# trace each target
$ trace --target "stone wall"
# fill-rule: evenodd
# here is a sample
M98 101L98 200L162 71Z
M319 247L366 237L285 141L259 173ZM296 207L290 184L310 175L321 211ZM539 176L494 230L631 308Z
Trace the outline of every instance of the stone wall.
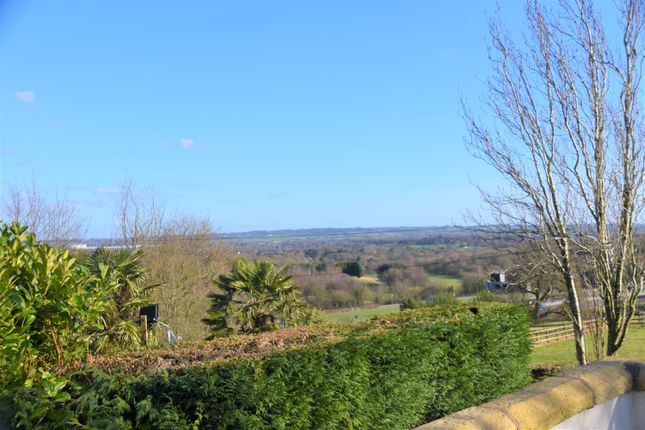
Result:
M610 415L607 422L611 422L612 414L623 414L629 410L633 414L644 413L637 408L645 388L645 363L629 361L605 360L571 370L531 385L522 390L479 406L466 409L436 421L420 426L415 430L548 430L587 410ZM569 422L567 429L589 429L589 424L576 424L574 420ZM628 421L620 421L622 426L633 425L623 423L638 423L643 417L629 417ZM589 422L583 414L579 418L580 423ZM627 430L620 427L605 427L598 422L599 427L592 428L613 428ZM626 399L619 401L620 396L626 396Z

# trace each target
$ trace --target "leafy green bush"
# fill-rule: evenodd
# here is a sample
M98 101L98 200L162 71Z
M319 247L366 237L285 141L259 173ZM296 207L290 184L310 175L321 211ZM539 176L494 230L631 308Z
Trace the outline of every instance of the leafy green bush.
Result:
M11 226L0 224L0 387L24 384L28 385L45 378L50 394L63 388L66 380L55 377L49 370L52 366L64 366L75 360L85 359L92 330L102 330L101 316L108 302L106 298L106 284L100 276L92 276L71 257L67 252L36 241L35 235L26 232L26 228L14 222Z
M431 305L436 306L453 305L458 303L458 300L454 295L450 294L439 294L431 301Z
M218 290L209 295L212 304L207 317L202 321L211 328L211 334L207 339L231 335L237 330L242 333L255 333L276 330L280 321L286 325L296 325L301 321L312 317L305 304L299 297L300 292L290 276L286 275L287 269L286 265L276 270L272 262L264 260L250 261L240 258L234 262L233 269L230 273L221 275L213 281Z
M496 294L488 290L483 290L478 293L476 297L476 301L479 302L489 302L487 303L496 302L503 302L503 300Z
M458 303L458 299L454 295L446 294L438 294L438 295L427 300L415 298L409 298L401 301L401 305L400 306L401 310L416 309L421 309L430 307L451 305L455 305Z
M56 403L44 397L41 386L15 391L11 400L16 422L27 428L46 427L56 423L61 426L86 425L91 428L140 429L408 429L421 423L494 398L522 387L529 379L528 353L530 349L527 312L524 307L504 304L481 304L476 307L463 305L433 307L380 318L342 332L321 336L321 328L298 328L301 340L277 350L280 332L243 337L244 345L236 338L218 340L210 345L219 358L209 357L205 346L199 351L183 351L184 358L193 360L191 365L131 374L106 366L77 373L68 389L71 401ZM156 357L147 352L146 360L157 364L182 354L181 350L159 350ZM269 345L265 353L256 353L260 345ZM226 348L238 348L237 354ZM288 343L294 339L285 337L284 342Z
M360 278L363 273L363 269L361 265L358 261L352 261L346 262L339 263L339 267L341 268L342 272L350 276Z
M143 346L143 337L141 333L141 329L137 324L137 319L140 308L149 304L148 295L149 291L156 286L143 286L146 272L141 263L142 250L112 250L105 248L98 248L81 262L96 279L104 279L108 282L110 299L101 315L101 321L103 328L94 335L90 344L91 352L96 353L104 353L117 350L137 348ZM154 339L152 335L148 342Z
M432 306L430 302L426 300L417 298L408 298L401 301L400 306L400 310L416 309L420 309L425 308Z

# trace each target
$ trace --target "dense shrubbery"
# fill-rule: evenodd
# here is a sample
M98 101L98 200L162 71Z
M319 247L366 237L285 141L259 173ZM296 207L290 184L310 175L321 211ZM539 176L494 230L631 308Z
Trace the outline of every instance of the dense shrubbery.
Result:
M141 250L112 250L105 248L99 248L80 261L93 276L106 280L110 286L109 298L101 315L101 323L104 328L93 336L90 343L90 348L93 353L104 353L141 347L144 343L140 328L137 323L138 314L141 307L149 304L148 293L155 286L143 286L146 272L141 263L141 258L143 254ZM155 338L151 336L147 343L151 342Z
M300 291L293 282L290 276L286 275L286 266L276 269L271 261L261 260L251 262L244 259L236 260L230 273L221 275L214 281L217 291L209 295L212 304L208 317L203 320L211 329L210 339L217 337L227 336L236 331L243 333L257 333L267 331L276 330L280 323L286 326L298 325L307 321L311 316L311 312L299 297Z
M51 386L50 394L54 395L67 382L52 375L49 370L53 366L63 366L73 361L85 358L90 340L104 329L101 316L107 309L112 286L104 270L94 276L67 252L36 241L35 235L26 232L26 228L14 222L11 226L0 224L0 388L22 384L29 385L42 379Z
M361 265L358 261L352 261L348 262L343 262L339 264L340 268L341 268L342 272L350 276L360 278L363 273L363 269Z
M450 305L454 305L458 303L457 298L451 295L444 294L438 295L429 300L426 300L414 298L410 298L402 301L400 305L400 310L419 309L440 306Z
M29 423L51 409L50 404L63 404L72 399L75 392L68 375L60 370L64 367L85 361L90 350L104 350L113 345L120 349L138 346L138 331L130 319L141 302L136 283L142 273L136 269L139 254L99 252L81 263L68 252L37 241L35 235L17 223L9 225L0 223L0 395L4 400L1 405L6 406L6 399L15 398L19 402L21 393L32 391L38 394L39 401L27 405L15 418ZM60 419L54 407L49 419L56 420ZM0 414L0 420L7 414Z
M131 374L108 369L84 371L74 377L75 384L67 388L73 400L55 404L42 394L42 387L24 388L14 393L13 411L26 427L36 424L46 427L57 420L64 425L79 423L94 428L180 429L184 428L313 429L408 429L423 422L496 397L523 386L529 379L528 360L529 347L527 310L519 306L499 304L484 304L476 306L443 306L404 312L399 316L375 320L367 324L321 335L321 328L298 328L302 340L276 351L277 335L289 340L290 330L245 337L243 346L235 338L214 341L212 349L219 355L215 359L203 351L184 354L193 361L190 366ZM159 350L157 362L182 351L166 352ZM227 350L232 345L239 349L239 355ZM264 354L261 345L269 345Z

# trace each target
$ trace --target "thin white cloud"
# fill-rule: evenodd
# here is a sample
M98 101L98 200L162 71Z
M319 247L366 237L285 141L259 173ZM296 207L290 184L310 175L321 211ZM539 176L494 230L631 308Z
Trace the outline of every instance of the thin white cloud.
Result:
M95 194L117 194L121 192L121 189L117 187L98 187L93 190Z
M31 91L21 91L23 92L19 92L15 93L16 98L20 101L26 103L30 103L36 100L36 96L35 92Z
M182 138L179 142L181 148L186 149L188 149L194 146L195 143L193 139L186 138Z
M11 164L15 166L24 166L36 164L33 161L25 157L17 151L9 148L0 148L0 155L2 159L7 161Z
M91 208L111 208L114 206L114 202L112 200L106 199L94 199L83 202L85 206Z

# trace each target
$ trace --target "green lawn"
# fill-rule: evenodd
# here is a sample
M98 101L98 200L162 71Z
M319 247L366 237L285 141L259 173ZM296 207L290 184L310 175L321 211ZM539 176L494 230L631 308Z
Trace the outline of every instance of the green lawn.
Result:
M362 283L371 284L382 284L382 283L379 279L374 276L373 276L366 275L359 278L356 278L357 281Z
M534 349L531 355L531 363L532 367L550 366L554 365L575 366L576 364L574 340L569 340L548 345ZM621 358L630 358L645 362L645 328L639 327L631 327L627 336L627 339L621 349L617 352L616 357ZM587 350L590 361L594 360L592 341L589 335L587 337Z
M432 274L428 276L429 284L441 288L445 288L446 290L451 287L452 287L455 294L457 294L461 291L463 284L462 279L456 277L441 275L436 275Z
M381 315L391 314L400 312L399 306L397 303L392 305L385 305L372 308L333 312L327 312L325 315L326 320L332 323L340 324L364 321L368 320L374 316Z

